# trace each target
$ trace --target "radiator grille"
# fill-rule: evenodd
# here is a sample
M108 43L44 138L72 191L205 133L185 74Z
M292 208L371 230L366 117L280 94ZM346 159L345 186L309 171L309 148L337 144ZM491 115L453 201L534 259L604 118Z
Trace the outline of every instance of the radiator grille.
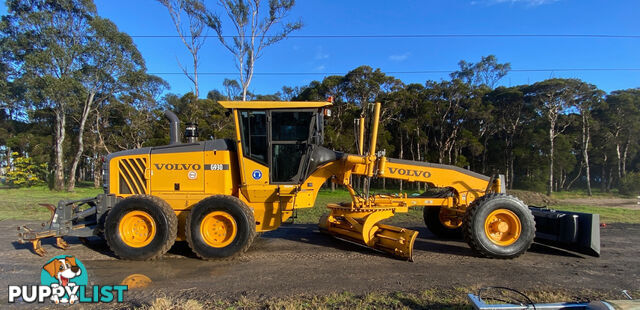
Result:
M147 194L147 184L144 172L146 168L147 162L146 158L131 158L127 159L121 159L119 162L119 188L120 194Z

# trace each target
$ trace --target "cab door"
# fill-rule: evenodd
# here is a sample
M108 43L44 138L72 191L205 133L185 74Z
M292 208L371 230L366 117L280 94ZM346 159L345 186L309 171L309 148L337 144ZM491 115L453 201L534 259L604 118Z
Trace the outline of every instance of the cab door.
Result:
M310 139L310 132L314 125L314 110L272 110L270 113L270 133L269 137L270 145L269 159L270 175L270 184L300 184L306 165L311 146Z

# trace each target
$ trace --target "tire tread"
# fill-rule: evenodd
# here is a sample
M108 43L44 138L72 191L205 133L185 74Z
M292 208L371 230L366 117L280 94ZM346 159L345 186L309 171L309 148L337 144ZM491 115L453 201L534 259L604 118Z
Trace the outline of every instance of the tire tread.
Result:
M194 208L200 204L206 203L212 199L226 200L238 205L250 223L249 228L249 238L248 240L239 251L230 256L222 258L208 257L201 254L193 243L192 233L190 228L191 226L191 216L187 216L185 227L186 240L192 251L201 259L209 261L224 261L233 260L244 253L249 249L257 235L256 230L254 214L245 203L235 196L223 195L213 195L202 200L192 207Z
M486 258L499 259L512 259L520 256L530 249L534 239L536 230L534 217L530 210L527 209L525 213L527 223L533 223L532 228L530 231L530 235L521 237L525 237L529 240L531 240L525 249L511 255L499 255L490 252L485 249L474 235L473 230L472 219L474 219L478 211L486 201L500 197L501 198L506 198L522 205L527 206L524 202L515 196L504 193L491 193L481 197L472 202L465 213L462 227L464 239L468 244L474 253Z
M124 199L143 199L150 200L154 205L158 206L167 219L168 227L169 237L159 249L148 258L143 259L143 261L148 261L155 260L169 251L176 241L178 221L173 209L172 209L168 203L158 197L150 195L133 195ZM114 253L117 257L122 257L122 253L118 253L119 251L117 247L113 247L109 242L109 238L105 238L108 246ZM109 218L112 213L110 211L107 215L107 220L104 222L109 222Z

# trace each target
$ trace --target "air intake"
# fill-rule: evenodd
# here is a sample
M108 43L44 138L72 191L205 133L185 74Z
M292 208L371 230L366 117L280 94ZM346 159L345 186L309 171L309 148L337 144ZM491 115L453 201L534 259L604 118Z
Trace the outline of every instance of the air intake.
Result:
M131 158L129 159L121 159L119 162L119 190L120 194L147 194L147 184L144 172L147 165L147 158Z

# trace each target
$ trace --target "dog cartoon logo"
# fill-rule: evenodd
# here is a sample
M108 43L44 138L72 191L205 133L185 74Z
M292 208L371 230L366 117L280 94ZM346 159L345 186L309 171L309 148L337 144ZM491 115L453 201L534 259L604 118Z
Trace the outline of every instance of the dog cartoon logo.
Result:
M66 293L62 296L54 295L51 296L51 300L55 303L66 303L73 304L78 301L78 290L79 286L86 286L88 281L85 267L81 262L73 256L59 255L48 261L43 267L41 273L41 284L49 286L53 289L57 287L62 287Z

